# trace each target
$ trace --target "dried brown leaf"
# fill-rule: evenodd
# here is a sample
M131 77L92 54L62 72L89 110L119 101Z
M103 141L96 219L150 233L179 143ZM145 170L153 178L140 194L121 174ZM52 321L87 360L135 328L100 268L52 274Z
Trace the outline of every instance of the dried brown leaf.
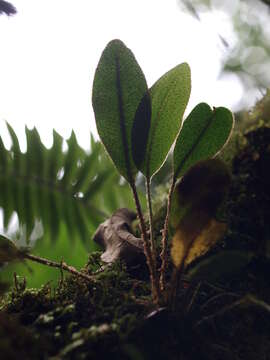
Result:
M207 252L217 241L224 233L226 229L226 224L215 221L214 216L228 189L230 182L230 175L226 166L220 160L213 159L202 161L190 169L177 186L174 194L173 225L177 230L173 238L172 244L171 255L175 266L179 268L183 265L185 266L190 263L196 258Z
M141 238L137 238L132 234L131 227L132 221L136 218L136 214L128 209L124 208L117 210L113 215L99 226L94 236L94 241L100 245L105 250L101 257L102 261L109 263L119 260L123 260L128 264L138 263L144 259L143 242Z
M23 252L18 249L13 242L4 236L0 235L0 266L8 262L16 260L22 260L23 258Z
M223 236L225 232L227 227L225 223L218 222L214 219L210 219L208 223L202 229L198 236L192 237L192 232L188 234L181 230L181 228L178 229L173 239L172 248L171 252L173 261L175 266L179 268L183 261L185 261L184 266L186 266L194 260L199 257L203 255Z

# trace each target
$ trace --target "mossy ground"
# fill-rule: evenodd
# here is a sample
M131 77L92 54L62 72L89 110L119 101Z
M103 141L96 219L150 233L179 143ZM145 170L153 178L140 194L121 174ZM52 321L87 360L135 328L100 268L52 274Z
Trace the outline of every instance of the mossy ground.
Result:
M236 249L242 251L251 251L254 255L252 261L244 268L213 283L205 281L197 284L181 283L176 309L173 313L164 308L153 312L147 275L138 277L140 269L130 274L123 264L116 263L95 275L95 280L90 282L70 276L60 279L58 287L52 288L48 283L40 289L27 289L19 280L4 300L0 314L0 340L1 358L6 359L147 359L212 360L265 360L270 359L270 309L267 305L270 301L270 264L269 259L270 227L269 223L270 205L270 128L264 124L249 131L246 136L240 135L231 148L235 152L233 156L227 153L221 155L230 162L232 170L232 186L221 215L226 218L229 228L226 236L211 252L217 252L224 249ZM91 274L100 267L99 253L93 253L83 271ZM155 221L160 224L159 217L165 217L162 208Z

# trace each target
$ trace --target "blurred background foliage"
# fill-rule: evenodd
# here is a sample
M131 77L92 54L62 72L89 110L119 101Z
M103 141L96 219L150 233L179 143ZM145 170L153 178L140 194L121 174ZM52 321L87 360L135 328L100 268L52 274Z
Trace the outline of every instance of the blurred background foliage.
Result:
M243 99L239 105L239 110L248 106L263 95L266 89L270 87L270 0L229 0L225 1L219 0L178 0L179 7L186 12L202 23L208 19L205 15L216 17L222 14L222 18L227 22L227 28L232 30L232 34L223 30L213 28L213 32L217 31L219 36L221 45L223 49L222 74L233 73L239 77L245 90Z
M36 128L31 129L25 128L27 147L25 152L21 151L18 139L12 127L7 124L8 131L11 139L11 149L5 147L3 140L0 136L0 202L2 226L1 233L9 237L20 247L31 247L33 253L54 260L66 262L79 267L85 264L88 252L97 248L91 238L98 225L108 217L119 207L126 207L133 208L133 200L127 183L118 174L100 142L91 137L90 152L87 152L79 146L74 131L66 142L55 130L53 134L53 143L51 148L47 149L42 143ZM29 276L29 269L24 264L10 265L7 270L1 276L15 271L21 275L26 273L30 286L40 284L46 279L52 279L54 274L60 275L58 271L31 263L27 265L33 269L33 276Z

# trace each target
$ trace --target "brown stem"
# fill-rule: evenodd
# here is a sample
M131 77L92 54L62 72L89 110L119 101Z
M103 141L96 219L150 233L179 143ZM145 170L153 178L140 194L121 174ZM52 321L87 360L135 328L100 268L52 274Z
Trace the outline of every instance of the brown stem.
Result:
M165 291L166 284L165 282L165 278L168 260L168 233L169 221L171 206L171 202L174 189L176 181L176 177L173 177L171 186L169 191L168 198L167 206L167 210L162 237L162 250L160 254L161 260L162 262L160 272L160 288L162 292Z
M139 218L142 236L142 238L144 246L144 251L146 258L146 259L150 274L151 285L152 289L152 293L153 301L157 304L159 304L161 299L158 279L156 274L156 270L154 264L149 242L147 236L146 227L141 207L137 192L136 187L134 182L130 182L130 185L132 190L138 217Z
M153 262L155 270L156 272L156 248L153 235L153 216L151 198L151 192L150 185L151 181L148 177L146 180L146 185L147 199L149 215L149 225L150 235L151 253L153 258Z
M60 263L33 255L28 253L24 253L23 256L23 257L27 259L44 265L61 269L67 271L72 274L76 276L77 276L89 281L94 281L94 279L93 277L86 274L77 270L73 267L68 265L64 262L60 262Z

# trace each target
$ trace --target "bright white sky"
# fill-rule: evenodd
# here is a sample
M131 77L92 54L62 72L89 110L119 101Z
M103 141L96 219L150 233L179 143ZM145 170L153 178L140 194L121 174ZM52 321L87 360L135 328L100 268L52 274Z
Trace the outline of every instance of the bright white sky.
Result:
M51 146L53 127L65 138L70 136L71 128L75 130L79 142L84 148L89 149L89 131L96 133L93 111L91 105L91 90L95 69L102 51L108 42L115 38L121 39L134 53L144 72L150 86L165 72L176 65L185 61L190 64L192 75L192 93L188 111L199 102L206 101L212 106L222 105L233 109L242 96L242 87L233 75L229 78L217 80L221 66L220 61L224 51L217 33L229 34L226 40L230 40L231 29L223 16L215 17L206 17L200 22L181 12L176 0L45 0L10 0L18 9L18 14L9 18L3 15L0 18L1 47L0 68L0 134L8 145L4 120L8 121L14 128L18 135L23 150L25 149L24 126L32 127L36 126L45 145Z

